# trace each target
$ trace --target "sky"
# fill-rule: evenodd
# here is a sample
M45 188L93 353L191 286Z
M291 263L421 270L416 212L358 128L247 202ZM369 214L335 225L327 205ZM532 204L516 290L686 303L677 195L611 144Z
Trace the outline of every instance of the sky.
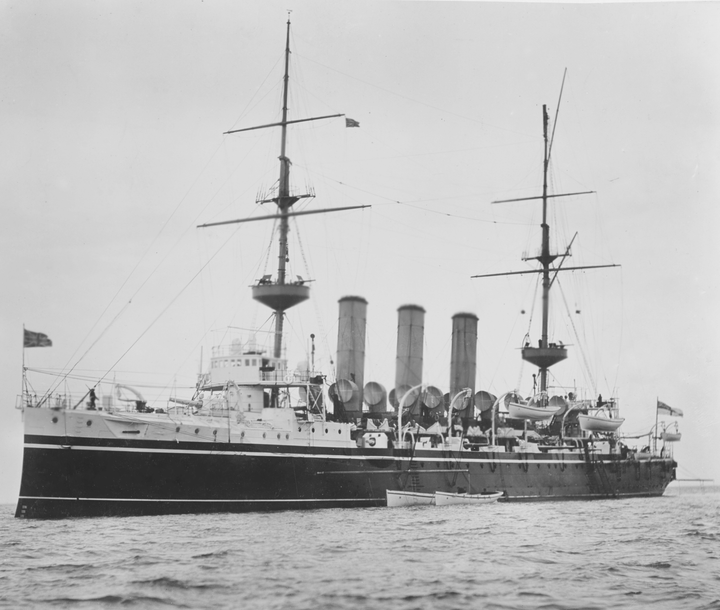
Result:
M315 363L331 377L337 337L337 300L346 295L361 295L369 301L365 380L394 385L397 308L410 303L425 307L424 380L448 391L452 314L470 311L478 316L478 390L532 392L532 369L518 357L524 338L539 339L536 284L532 275L474 279L472 275L528 269L541 240L539 201L493 204L495 200L537 196L542 186L542 105L547 104L554 132L550 192L594 191L588 195L555 199L549 211L553 250L563 252L575 234L571 265L620 264L618 268L562 273L551 298L551 336L570 346L570 358L551 370L555 391L619 397L626 434L647 433L655 421L656 399L684 410L682 442L674 448L681 478L720 478L720 463L712 446L720 418L714 403L719 351L718 211L720 127L720 4L712 2L592 4L290 0L276 1L39 2L0 2L0 147L2 208L0 278L6 289L0 316L0 503L16 501L22 460L22 414L15 406L24 360L30 384L40 394L56 384L79 396L98 381L99 395L110 393L112 380L134 386L155 406L163 406L169 395L190 393L200 366L207 368L211 348L236 337L269 345L270 311L251 300L249 285L277 266L269 220L198 230L197 224L269 214L274 210L255 201L277 181L280 134L276 128L223 136L228 130L280 121L285 24L291 8L290 119L341 113L361 123L349 130L341 117L291 126L287 143L295 192L316 194L296 204L297 210L366 205L363 210L299 217L290 224L290 272L311 280L312 299L288 312L287 356L292 367L308 358L309 334L316 334ZM49 335L54 346L22 350L22 327Z

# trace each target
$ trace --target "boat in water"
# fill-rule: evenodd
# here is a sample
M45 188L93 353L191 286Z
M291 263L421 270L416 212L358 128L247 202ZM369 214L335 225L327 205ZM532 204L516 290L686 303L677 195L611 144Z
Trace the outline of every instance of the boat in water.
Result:
M392 508L412 506L435 505L435 494L431 493L426 493L395 490L386 490L386 497L387 507Z
M580 268L561 266L567 256L550 253L549 242L547 178L543 186L542 252L537 258L543 293L543 324L538 346L524 345L521 357L539 370L540 386L535 403L524 402L516 389L497 397L475 387L478 316L464 311L452 317L452 356L448 391L422 383L422 355L412 352L422 341L424 310L419 304L399 307L395 386L389 392L377 381L364 382L366 299L355 295L339 299L338 345L334 372L315 370L313 358L301 369L291 368L283 354L285 312L310 297L310 283L287 272L289 219L305 214L342 211L337 208L293 212L293 205L310 194L291 193L286 131L294 123L342 116L289 119L287 107L291 27L288 19L281 122L260 127L281 129L280 173L277 190L261 202L275 204L279 236L277 273L262 275L252 287L253 298L274 312L274 346L266 352L251 341L217 346L194 391L168 396L166 407L151 407L139 392L124 386L98 400L94 386L79 400L55 392L39 397L24 390L19 403L24 419L23 466L16 518L51 518L257 511L264 510L386 506L395 498L453 498L488 502L483 490L494 490L506 501L551 500L660 496L675 477L676 461L655 451L642 461L609 429L589 430L578 417L593 412L597 405L574 396L550 396L548 369L568 356L568 348L548 337L547 310L551 285L557 273ZM544 176L549 165L548 114L543 106ZM617 418L617 402L610 400L603 406ZM506 395L520 410L507 411Z
M435 492L435 504L438 506L445 506L463 504L485 504L497 502L503 496L503 492L489 492L476 494L460 493Z
M430 505L445 506L461 504L479 504L492 503L497 501L503 496L503 492L485 492L472 494L461 492L456 493L436 491L435 493L427 493L407 491L391 490L386 490L387 507L392 508L412 506L426 506Z

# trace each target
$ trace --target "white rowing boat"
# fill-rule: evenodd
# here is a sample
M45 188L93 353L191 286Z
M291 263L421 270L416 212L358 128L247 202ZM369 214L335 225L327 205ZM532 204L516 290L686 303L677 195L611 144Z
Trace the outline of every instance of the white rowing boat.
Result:
M582 429L589 432L615 432L622 424L625 421L624 418L616 418L612 419L605 417L585 415L578 415L578 421Z
M439 506L462 504L490 503L495 502L503 495L503 492L494 492L475 494L461 493L463 494L436 491L435 494L435 504Z
M422 505L435 505L435 494L429 493L402 491L386 490L387 504L388 507L398 507Z
M526 404L511 403L508 404L509 418L531 420L538 421L551 419L555 414L559 412L562 406L553 406L545 407Z
M677 442L681 440L682 434L678 432L663 432L661 435L662 440L666 442Z

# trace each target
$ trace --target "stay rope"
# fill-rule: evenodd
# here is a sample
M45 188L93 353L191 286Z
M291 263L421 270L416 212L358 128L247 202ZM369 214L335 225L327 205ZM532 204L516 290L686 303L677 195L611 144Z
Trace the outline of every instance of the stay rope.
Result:
M570 314L570 309L561 283L558 278L557 284L561 294L575 338L580 352L585 374L587 375L587 380L591 386L593 391L593 395L597 394L597 386L592 374L583 345L578 332L571 315Z
M112 371L115 367L127 354L144 336L176 301L214 259L227 244L235 235L239 229L239 227L234 230L209 259L200 268L160 312L150 323L145 329L104 374L98 379L98 383L102 382Z
M540 279L540 274L538 274L536 280L536 286L533 292L533 299L532 304L530 309L530 313L527 330L525 337L527 338L530 336L530 332L534 316L536 299L537 299L538 290L538 286ZM522 377L524 372L524 366L525 360L521 359L520 368L519 372L518 381L515 387L519 389L521 386Z

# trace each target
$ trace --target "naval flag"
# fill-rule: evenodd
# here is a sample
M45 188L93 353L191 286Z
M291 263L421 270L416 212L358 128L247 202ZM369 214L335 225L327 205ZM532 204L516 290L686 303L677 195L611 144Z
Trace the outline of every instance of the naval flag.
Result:
M24 329L24 348L35 347L47 347L52 346L52 342L46 334L31 331Z
M345 118L346 124L346 128L356 127L360 127L360 122L350 118Z
M666 415L673 417L683 417L683 411L677 408L673 408L666 404L661 401L657 400L657 410L658 414Z

